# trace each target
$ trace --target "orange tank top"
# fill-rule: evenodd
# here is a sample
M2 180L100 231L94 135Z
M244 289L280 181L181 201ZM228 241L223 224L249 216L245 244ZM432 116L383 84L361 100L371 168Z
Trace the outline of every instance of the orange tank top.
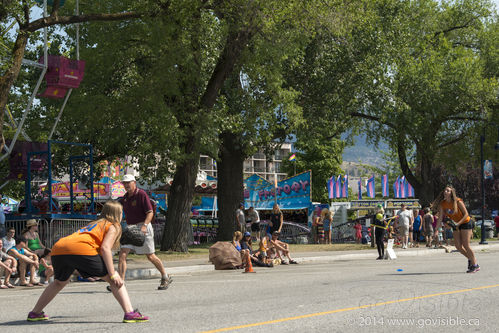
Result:
M84 255L93 256L99 254L100 247L107 232L112 223L103 220L99 220L94 223L90 224L74 233L57 241L52 248L51 255Z
M445 215L450 218L455 222L459 222L463 217L463 213L461 211L458 206L457 212L454 212L454 206L452 202L448 202L444 200L442 201L441 201L440 205L442 208ZM464 223L466 223L470 221L470 217L469 215ZM462 199L458 198L456 202L462 202Z

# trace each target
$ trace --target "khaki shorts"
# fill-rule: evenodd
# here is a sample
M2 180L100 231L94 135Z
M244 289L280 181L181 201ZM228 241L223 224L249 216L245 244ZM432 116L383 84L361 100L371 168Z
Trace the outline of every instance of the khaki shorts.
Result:
M404 236L408 236L409 234L409 226L404 224L400 224L398 227L398 232L399 230L400 235Z
M147 223L147 231L144 244L143 246L139 247L131 245L121 245L121 248L127 248L137 254L151 254L155 253L154 235L154 231L152 226L150 222L148 225ZM139 227L137 228L141 228L144 223L140 223L136 225Z

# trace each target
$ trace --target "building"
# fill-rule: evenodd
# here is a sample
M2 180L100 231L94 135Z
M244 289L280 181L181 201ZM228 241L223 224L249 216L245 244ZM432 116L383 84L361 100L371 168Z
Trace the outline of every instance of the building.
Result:
M257 174L271 182L277 177L277 182L289 177L285 174L287 173L281 172L281 166L283 159L288 158L292 150L292 143L283 143L280 148L275 151L273 155L268 157L260 150L248 159L244 161L243 172L244 170L244 178L248 177L253 174ZM212 158L206 155L200 155L200 164L199 169L205 172L209 176L217 178L218 177L217 170L216 161Z

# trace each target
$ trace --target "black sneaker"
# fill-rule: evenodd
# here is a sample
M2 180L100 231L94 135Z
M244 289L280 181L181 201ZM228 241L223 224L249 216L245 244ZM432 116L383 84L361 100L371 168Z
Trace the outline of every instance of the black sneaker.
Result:
M476 265L472 265L468 271L466 272L469 273L474 273L479 271L480 269L480 267L477 263Z
M160 285L158 286L158 290L164 290L168 289L169 285L172 283L173 279L169 276L166 278L162 278L160 282Z

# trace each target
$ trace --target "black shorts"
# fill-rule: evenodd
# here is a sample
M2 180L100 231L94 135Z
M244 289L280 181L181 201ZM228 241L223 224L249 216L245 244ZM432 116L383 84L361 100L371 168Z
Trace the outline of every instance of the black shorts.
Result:
M468 230L473 229L473 227L471 221L470 221L466 223L464 223L458 226L458 230Z
M251 226L251 231L254 232L259 232L260 228L258 223L252 223Z
M88 256L80 255L56 255L52 257L52 263L54 270L54 279L61 281L65 281L69 279L75 270L77 270L83 278L94 277L101 277L106 276L108 272L101 255Z

